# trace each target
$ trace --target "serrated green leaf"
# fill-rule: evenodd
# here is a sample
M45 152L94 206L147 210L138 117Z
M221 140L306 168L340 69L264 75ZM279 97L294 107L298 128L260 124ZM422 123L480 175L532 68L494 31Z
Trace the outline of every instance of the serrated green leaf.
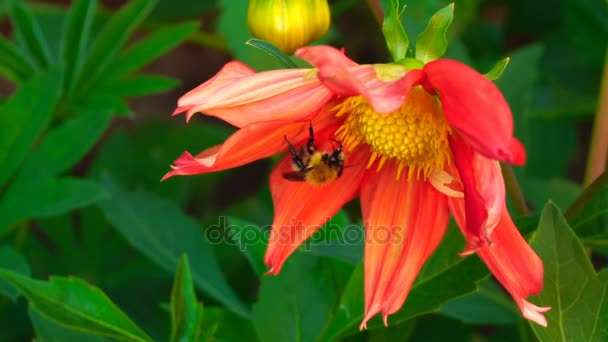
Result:
M85 51L87 46L95 12L97 5L97 0L76 0L73 4L68 13L67 20L64 28L61 46L61 52L62 62L65 67L64 89L69 93L73 85L73 81L75 76L79 71L83 63Z
M425 29L416 39L415 53L416 59L426 63L442 57L446 52L448 45L447 36L446 38L447 30L452 22L453 18L454 4L452 3L437 12L432 16Z
M203 307L197 301L190 268L187 255L182 253L177 269L171 295L171 334L170 341L174 342L181 341L198 341L200 338L203 313Z
M110 81L120 78L141 68L155 59L161 56L178 45L198 29L199 25L197 22L186 22L178 24L164 27L152 33L139 41L118 56L115 61L108 66L107 70L102 74L102 83L112 83Z
M608 271L596 273L582 245L563 217L560 211L553 203L549 202L543 210L536 235L531 244L543 262L544 266L544 286L542 292L530 301L536 305L543 307L551 307L551 311L544 313L549 325L545 328L531 322L532 328L537 336L542 341L605 341L608 337Z
M0 73L4 75L9 79L20 85L25 80L32 75L35 70L35 67L32 63L20 50L16 48L14 44L0 35Z
M0 268L7 269L17 272L28 277L31 273L29 265L25 257L12 247L4 246L0 246ZM19 291L0 278L0 293L14 301L19 297Z
M297 68L297 65L291 61L289 57L280 49L271 43L264 40L255 38L250 38L245 44L255 48L259 49L277 60L281 64L287 68Z
M176 79L168 77L156 75L136 75L124 79L116 80L109 84L101 86L96 92L107 94L121 98L135 97L165 92L176 87L180 83Z
M510 60L509 56L497 62L494 67L493 66L491 70L484 74L485 77L491 80L497 80L502 74L506 68Z
M462 250L463 240L457 228L451 227L446 234L440 246L429 259L417 278L402 309L388 317L388 322L392 325L399 324L415 317L436 311L446 303L476 290L478 282L487 277L489 273L481 261L475 257L461 258L456 255ZM356 333L363 318L364 308L363 273L363 262L352 274L343 292L338 309L326 330L325 336L333 340ZM384 327L380 317L376 317L368 322L367 326L369 330Z
M388 9L382 25L382 29L385 40L393 61L397 61L407 57L410 46L409 38L402 24L401 19L406 6L400 7L399 0L390 0Z
M0 277L10 283L16 288L29 300L32 307L46 317L71 328L98 335L127 340L138 341L149 341L153 340L125 314L99 289L77 278L51 277L50 282L45 282L33 279L5 269L0 269Z
M49 67L52 63L52 57L48 45L43 36L39 26L27 8L21 1L13 0L11 3L10 10L11 18L15 26L15 31L16 41L22 42L24 46L23 46L36 62L39 67L44 69Z
M64 342L68 341L89 342L110 342L116 340L96 335L88 334L83 332L69 329L66 327L52 320L47 318L37 310L30 306L29 311L30 318L35 332L36 337L35 341L42 342Z
M106 194L95 184L75 180L51 181L54 177L70 168L88 152L101 136L109 124L111 116L107 111L96 111L83 114L50 131L40 145L28 158L16 177L0 200L0 232L10 225L37 212L42 216L71 209L70 206L86 205L100 199ZM68 196L63 198L57 197L63 195ZM76 193L81 189L83 193Z
M85 60L84 65L76 77L79 92L85 92L93 84L97 81L99 77L106 69L121 48L127 41L130 35L141 21L146 17L155 4L157 0L135 0L126 4L109 19L101 31L96 37Z
M0 109L0 166L0 187L2 186L24 159L28 151L50 121L57 100L59 96L59 90L61 86L61 73L56 71L38 74L23 84Z
M250 316L248 311L226 282L218 265L210 242L205 238L199 225L192 219L184 215L181 210L170 203L154 195L142 192L130 193L122 189L108 177L104 177L104 183L112 198L99 203L106 217L123 236L136 248L170 273L176 268L180 254L184 252L191 256L193 278L197 287L224 304L227 308L244 317ZM177 227L174 229L167 229L167 227Z

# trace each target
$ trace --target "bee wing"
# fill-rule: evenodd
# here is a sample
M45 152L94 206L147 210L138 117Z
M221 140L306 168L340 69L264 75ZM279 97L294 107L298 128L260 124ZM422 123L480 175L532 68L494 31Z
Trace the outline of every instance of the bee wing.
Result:
M290 181L305 181L306 172L304 171L293 171L291 172L283 173L283 178L284 178Z

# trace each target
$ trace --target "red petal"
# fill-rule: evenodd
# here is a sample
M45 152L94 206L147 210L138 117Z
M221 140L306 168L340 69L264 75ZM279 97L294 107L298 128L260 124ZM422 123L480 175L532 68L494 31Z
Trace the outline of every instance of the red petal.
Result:
M265 263L270 269L267 273L278 274L288 256L315 232L347 202L356 196L365 171L365 164L370 152L365 148L360 148L346 155L345 162L354 166L346 169L341 177L323 186L316 186L306 182L297 182L289 181L283 178L283 173L291 170L291 158L287 155L277 164L270 177L270 187L274 204L275 214L268 246L265 257Z
M546 327L547 323L542 313L550 309L536 306L524 300L530 295L538 294L543 286L543 265L540 259L523 238L512 221L505 206L499 221L492 235L492 243L484 245L476 251L481 258L499 281L511 295L518 305L524 317ZM465 227L464 204L462 200L456 199L449 199L450 209L464 235L468 234Z
M300 48L296 51L296 55L318 68L317 76L325 86L339 96L350 96L363 95L370 103L376 112L385 114L393 112L399 108L405 99L411 87L419 82L422 75L421 70L413 70L406 73L403 68L404 77L393 81L383 81L378 78L375 67L371 65L358 65L347 57L340 51L332 47L323 45Z
M474 150L459 136L454 135L450 137L450 143L454 158L454 162L459 174L460 179L464 187L464 200L466 211L466 222L467 246L462 254L469 254L486 242L488 237L484 232L484 228L488 218L488 214L484 197L478 192L478 184L484 179L476 173L477 169L473 167L475 156Z
M499 89L486 77L464 64L456 61L445 59L439 59L425 65L423 70L426 74L425 87L438 91L444 112L448 122L460 132L477 151L490 158L520 165L525 162L525 153L521 144L514 143L512 114L508 104Z
M361 187L361 203L366 232L365 259L365 316L360 328L365 328L368 320L376 314L382 312L386 323L387 315L396 312L402 306L417 275L426 260L438 245L446 230L449 216L446 197L440 193L427 181L407 181L405 176L396 181L396 166L389 162L378 175L372 170Z
M257 73L240 62L229 62L213 78L187 93L179 99L174 115L187 111L187 119L198 112L203 112L208 115L215 116L237 127L242 127L256 122L274 120L292 120L305 119L316 111L332 97L331 92L321 85L317 78L310 74L310 69L293 69L275 70Z
M284 121L271 121L251 124L239 130L227 139L223 145L215 146L204 151L194 157L188 152L184 152L174 164L171 171L164 176L163 180L176 175L188 175L208 173L240 166L287 150L287 145L283 137L287 136L292 144L299 145L309 138L309 127L312 123L317 135L322 136L334 132L340 122L331 110L332 105L328 105L311 121L290 122Z

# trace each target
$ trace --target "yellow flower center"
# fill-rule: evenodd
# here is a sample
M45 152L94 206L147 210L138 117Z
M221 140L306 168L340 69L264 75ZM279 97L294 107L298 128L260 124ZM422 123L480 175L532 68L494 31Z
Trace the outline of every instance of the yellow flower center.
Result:
M399 178L404 168L407 167L408 179L426 179L431 176L433 172L442 170L451 163L451 151L449 147L448 138L451 130L443 115L439 101L433 96L429 94L421 87L415 87L410 90L406 100L398 110L389 114L382 114L376 113L364 97L358 96L347 98L335 108L337 117L348 115L344 123L336 132L336 136L349 151L361 143L367 144L371 148L372 154L367 165L368 169L378 160L377 168L378 172L388 160L392 160L398 163L398 169L396 177Z

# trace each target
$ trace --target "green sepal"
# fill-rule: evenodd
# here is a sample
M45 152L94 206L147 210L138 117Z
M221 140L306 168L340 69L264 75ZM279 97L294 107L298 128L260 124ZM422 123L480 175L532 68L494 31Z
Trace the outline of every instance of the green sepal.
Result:
M502 74L505 70L510 60L510 58L508 57L498 61L491 70L484 74L485 77L491 80L497 80Z
M402 24L401 19L406 7L404 4L400 9L399 0L389 0L389 7L383 22L382 29L387 46L394 61L400 60L407 56L410 48L409 38Z
M408 70L421 69L424 67L424 63L419 60L412 58L402 58L394 63L403 66Z
M259 49L263 51L276 59L283 65L288 68L297 68L297 65L280 49L271 43L267 41L255 38L250 38L245 44Z
M446 34L448 29L452 22L453 18L454 4L452 3L435 13L431 18L424 31L418 35L415 48L415 58L425 63L435 60L443 56L447 50L448 44Z

